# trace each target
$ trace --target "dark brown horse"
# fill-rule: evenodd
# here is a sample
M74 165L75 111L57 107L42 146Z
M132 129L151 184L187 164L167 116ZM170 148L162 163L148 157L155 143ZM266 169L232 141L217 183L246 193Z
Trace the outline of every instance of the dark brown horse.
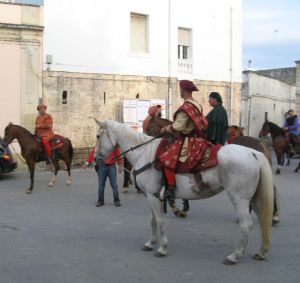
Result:
M16 138L21 148L21 153L27 164L30 172L30 180L31 180L29 189L26 191L26 195L32 193L34 182L35 163L43 160L40 159L41 153L41 148L35 136L23 127L10 123L5 129L4 142L8 145ZM66 165L68 173L67 185L71 185L71 165L73 154L73 148L70 140L66 138L63 138L63 142L61 146L52 151L51 155L51 159L54 166L54 173L51 180L48 185L52 187L54 185L57 173L59 169L59 165L58 161L63 160Z
M290 152L289 143L286 137L284 130L277 125L271 122L267 121L263 123L263 125L258 137L262 138L266 137L267 134L270 133L272 138L272 144L276 155L278 168L277 169L275 173L276 174L280 174L280 166L284 166L284 155L286 155L287 159L288 160L286 165L289 166L290 162L289 157L290 159Z

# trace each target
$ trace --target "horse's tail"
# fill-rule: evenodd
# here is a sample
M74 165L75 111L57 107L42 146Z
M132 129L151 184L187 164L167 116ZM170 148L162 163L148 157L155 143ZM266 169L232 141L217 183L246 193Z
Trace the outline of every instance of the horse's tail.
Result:
M73 147L71 141L72 140L67 139L69 143L69 157L71 163L72 161L74 152Z
M270 232L272 220L273 213L274 195L272 172L269 162L263 154L254 154L257 158L260 165L260 176L259 181L255 195L253 201L254 199L255 206L257 211L257 215L260 223L262 240L262 244L258 255L255 255L262 259L263 259L265 254L270 248L271 244L270 237Z

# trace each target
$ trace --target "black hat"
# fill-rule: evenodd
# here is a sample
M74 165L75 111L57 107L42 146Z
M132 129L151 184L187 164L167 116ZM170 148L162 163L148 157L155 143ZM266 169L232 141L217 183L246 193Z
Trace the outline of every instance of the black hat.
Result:
M210 97L216 99L218 102L223 103L222 100L222 99L219 93L217 92L211 92L209 96Z

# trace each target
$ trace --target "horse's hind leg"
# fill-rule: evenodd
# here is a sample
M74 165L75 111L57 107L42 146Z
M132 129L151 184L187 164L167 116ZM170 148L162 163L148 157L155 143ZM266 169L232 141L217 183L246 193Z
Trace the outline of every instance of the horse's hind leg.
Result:
M226 257L226 259L222 262L227 265L232 265L237 263L238 259L242 257L244 253L246 246L248 242L250 232L253 225L251 217L249 210L249 201L247 200L240 200L231 196L230 197L230 198L236 210L238 218L242 236L239 242L238 246L233 253Z
M54 171L52 175L52 177L48 184L49 187L53 187L55 183L58 170L59 170L59 164L57 159L52 159L54 167Z
M278 167L275 173L277 175L281 174L280 173L280 166L282 165L283 159L283 155L278 152L275 152L276 154L277 161Z
M151 228L152 232L150 240L147 242L146 242L142 248L143 251L152 251L154 246L157 242L157 224L154 213L151 207L152 214L151 219Z
M66 161L65 162L65 163L67 167L68 177L66 183L67 186L70 186L71 184L71 162L72 161L68 160Z

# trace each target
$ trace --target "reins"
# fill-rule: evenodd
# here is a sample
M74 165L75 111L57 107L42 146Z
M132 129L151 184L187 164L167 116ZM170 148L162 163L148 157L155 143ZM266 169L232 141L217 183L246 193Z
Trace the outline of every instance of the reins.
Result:
M11 142L10 144L13 150L17 157L21 160L23 164L27 164L26 163L22 157L21 159L21 157L16 151Z
M146 142L143 143L133 147L131 147L127 150L123 152L117 156L114 157L115 161L116 160L123 156L127 153L134 150L147 144L153 141L158 138L161 138L163 134L160 134L156 136Z

